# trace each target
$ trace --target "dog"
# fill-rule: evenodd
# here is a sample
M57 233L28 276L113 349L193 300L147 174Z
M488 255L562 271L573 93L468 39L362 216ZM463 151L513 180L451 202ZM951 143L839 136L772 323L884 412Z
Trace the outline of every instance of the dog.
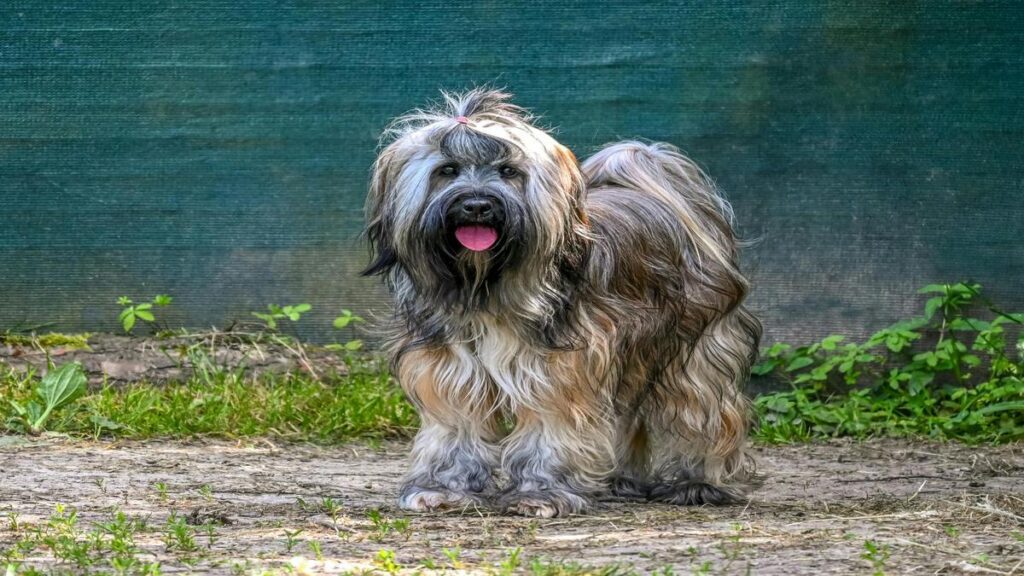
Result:
M739 268L731 208L699 167L669 144L626 141L607 146L582 163L500 90L479 88L460 93L444 93L440 102L396 119L385 132L366 201L366 235L374 257L363 275L381 275L394 301L394 315L385 333L393 373L422 418L398 501L401 508L419 511L492 504L507 512L542 517L583 513L607 495L689 505L730 503L745 497L753 467L744 449L751 421L750 403L740 391L757 353L761 324L742 304L750 286Z

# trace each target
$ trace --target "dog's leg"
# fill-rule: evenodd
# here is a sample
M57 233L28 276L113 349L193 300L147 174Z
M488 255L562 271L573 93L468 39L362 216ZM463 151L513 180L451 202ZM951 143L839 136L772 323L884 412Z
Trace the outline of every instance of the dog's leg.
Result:
M420 511L466 506L482 502L484 495L493 488L492 470L497 464L498 427L493 409L493 392L480 381L470 365L460 363L458 356L443 351L415 351L406 353L399 362L398 373L402 386L419 410L422 423L411 452L411 465L400 490L399 505L404 509Z
M583 512L590 506L593 496L607 489L608 480L614 468L616 455L614 440L616 429L609 389L602 375L608 372L603 363L591 360L599 355L581 350L548 357L545 380L527 388L536 391L524 397L513 398L516 423L515 429L503 442L502 468L508 476L509 484L498 502L507 510L528 516L547 517ZM596 349L604 341L594 338L591 345Z
M635 415L630 412L628 418L623 418L620 427L619 433L616 439L616 468L610 484L612 494L625 498L641 498L647 496L649 489L648 482L650 471L650 453L649 438L645 423L638 421Z
M750 405L740 389L756 356L759 325L744 309L739 308L710 326L700 338L684 364L667 371L657 392L649 400L649 421L657 432L656 481L651 487L650 498L679 505L724 504L742 499L751 470L744 450L750 425Z
M553 412L530 412L517 413L516 430L506 438L502 466L509 479L509 485L500 496L499 503L505 510L527 516L550 517L582 512L590 507L593 495L605 488L608 477L613 467L614 450L608 437L609 422L602 431L598 425L577 427L564 419L565 414Z

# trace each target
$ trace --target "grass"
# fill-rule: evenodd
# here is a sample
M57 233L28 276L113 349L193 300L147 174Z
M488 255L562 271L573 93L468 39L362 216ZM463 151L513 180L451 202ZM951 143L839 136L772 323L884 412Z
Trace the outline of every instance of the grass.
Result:
M140 439L207 436L228 438L265 437L322 443L406 436L416 427L416 413L386 373L374 368L375 363L354 363L349 375L325 375L319 378L297 373L249 376L240 371L217 370L205 372L182 382L154 385L144 382L123 386L106 385L81 397L76 404L56 414L51 420L50 430L81 436L110 436ZM34 375L21 375L9 371L0 377L0 397L21 401L30 398L38 382ZM6 404L0 407L0 416L11 418L10 407Z
M760 422L754 438L767 443L798 442L831 437L922 437L970 442L1008 442L1024 439L1024 340L1019 339L1024 315L1002 312L980 295L980 286L962 283L927 286L924 316L896 323L861 342L849 342L839 334L805 346L777 344L765 350L754 374L775 379L788 389L758 397L755 404ZM298 372L252 376L244 370L213 366L208 357L189 357L197 367L190 379L177 383L103 386L54 411L46 423L47 430L82 436L144 438L209 436L226 438L265 437L322 443L410 436L418 418L389 374L372 357L346 352L350 369L346 375L323 375ZM34 374L22 374L0 367L0 421L14 432L38 432L17 409L39 399L47 388ZM44 343L83 344L82 335L71 338L32 336L33 345L45 347Z
M164 523L150 523L148 518L128 515L116 507L106 512L98 519L90 522L83 521L77 509L58 503L49 517L35 523L24 521L14 514L9 514L0 535L7 533L7 537L0 540L0 568L8 575L36 576L46 574L108 574L156 576L165 572L202 571L220 566L231 560L232 553L212 548L220 535L214 524L192 525L172 510ZM574 562L554 561L541 556L525 557L521 548L507 549L501 558L491 564L471 565L461 560L461 548L441 549L443 559L425 558L407 566L400 563L394 550L383 548L370 558L345 560L351 564L362 564L373 568L344 573L349 574L397 574L404 571L440 573L466 570L496 576L523 574L540 576L640 575L627 565L590 566ZM311 563L325 561L322 545L318 540L302 540L303 529L282 529L281 548L290 559L271 561L254 565L249 559L242 564L235 561L235 572L241 574L294 574L299 565L315 570ZM305 558L305 549L312 553L313 559ZM673 574L667 567L661 574ZM382 539L370 536L377 543Z
M160 562L148 561L146 552L136 543L136 539L150 530L145 520L129 516L118 510L111 511L106 518L93 524L91 528L82 526L76 509L58 503L53 513L44 522L34 525L11 519L8 529L16 538L10 546L0 551L0 559L8 574L34 575L51 573L88 574L114 573L120 574L156 575L162 572ZM47 555L52 563L60 565L62 570L45 570L29 559Z

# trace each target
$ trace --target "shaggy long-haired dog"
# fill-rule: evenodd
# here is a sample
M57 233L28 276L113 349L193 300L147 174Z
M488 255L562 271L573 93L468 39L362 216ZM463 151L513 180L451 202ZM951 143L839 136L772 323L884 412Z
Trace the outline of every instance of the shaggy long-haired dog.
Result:
M627 141L607 146L582 164L502 92L480 89L445 96L442 105L398 118L385 136L388 143L375 163L367 205L367 233L376 257L364 273L383 275L395 301L395 320L389 346L395 375L423 418L399 500L403 509L428 510L494 500L505 510L541 517L582 512L603 492L681 504L722 503L741 497L750 470L743 450L750 422L748 402L739 390L754 359L760 334L759 323L742 305L749 284L739 270L730 209L698 167L670 145Z

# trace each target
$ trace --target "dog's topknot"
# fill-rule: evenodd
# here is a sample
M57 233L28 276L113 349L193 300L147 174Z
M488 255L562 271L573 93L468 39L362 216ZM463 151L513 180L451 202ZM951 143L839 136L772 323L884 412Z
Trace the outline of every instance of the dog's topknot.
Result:
M511 117L521 120L528 121L530 117L529 113L523 108L510 102L512 95L500 90L483 87L477 87L464 92L442 92L446 107L445 114L450 117L464 116L468 118L476 116L494 116L507 118Z
M384 131L381 138L381 145L383 146L412 132L436 125L446 130L450 129L452 121L460 117L475 121L489 121L502 124L531 123L535 118L529 111L511 102L512 95L501 90L487 87L477 87L465 91L457 92L441 91L442 100L422 109L416 109L395 119Z

